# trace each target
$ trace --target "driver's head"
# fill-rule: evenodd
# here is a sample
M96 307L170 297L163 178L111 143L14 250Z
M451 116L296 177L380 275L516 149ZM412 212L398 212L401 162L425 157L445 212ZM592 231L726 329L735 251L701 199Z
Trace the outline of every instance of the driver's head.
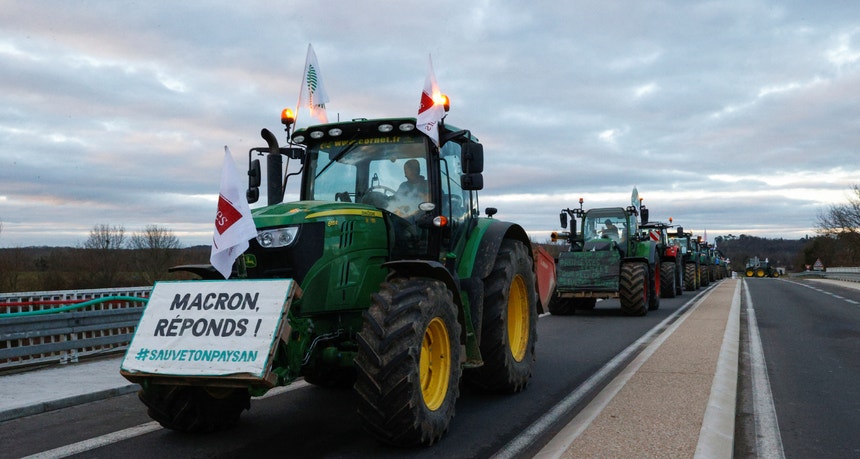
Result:
M417 159L409 159L404 165L404 174L408 180L413 180L419 177L420 173L420 165Z

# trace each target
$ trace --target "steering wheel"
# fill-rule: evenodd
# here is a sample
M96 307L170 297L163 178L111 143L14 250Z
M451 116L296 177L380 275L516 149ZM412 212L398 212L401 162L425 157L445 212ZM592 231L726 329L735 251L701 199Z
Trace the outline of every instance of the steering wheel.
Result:
M368 188L365 194L368 194L374 192L378 192L384 194L388 199L396 194L395 190L389 187L380 185L375 185Z

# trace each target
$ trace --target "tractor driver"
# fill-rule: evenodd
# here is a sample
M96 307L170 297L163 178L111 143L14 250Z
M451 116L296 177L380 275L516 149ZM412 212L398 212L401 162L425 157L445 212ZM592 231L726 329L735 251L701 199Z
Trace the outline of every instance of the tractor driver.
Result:
M427 180L420 173L420 165L417 159L410 159L404 165L404 174L406 179L397 189L392 199L395 214L402 217L407 217L417 213L419 204L429 200L428 185Z
M600 232L601 237L605 238L609 238L615 240L619 240L619 233L618 228L614 225L610 219L606 219L604 222L604 228Z

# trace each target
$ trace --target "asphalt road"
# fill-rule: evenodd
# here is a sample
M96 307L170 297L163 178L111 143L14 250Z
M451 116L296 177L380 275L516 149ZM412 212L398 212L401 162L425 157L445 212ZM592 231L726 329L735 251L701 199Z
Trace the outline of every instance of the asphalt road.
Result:
M757 323L778 426L778 431L785 457L810 458L839 458L860 457L860 349L860 291L823 282L807 281L798 282L788 279L746 279L749 298ZM755 442L755 435L746 434L739 437ZM745 452L756 450L748 445Z
M622 317L617 301L601 302L594 311L570 317L544 316L538 322L537 362L531 382L524 392L509 396L485 395L464 387L449 432L437 445L423 449L398 449L379 444L364 433L355 411L355 399L351 390L335 390L299 385L295 389L270 397L252 401L251 411L245 412L237 429L210 435L184 435L152 426L143 406L133 394L6 422L0 432L0 457L21 457L81 442L91 441L76 457L121 457L125 459L151 457L155 452L162 458L290 456L295 457L417 457L474 458L489 457L499 452L514 438L618 354L665 319L695 295L686 293L679 298L662 300L660 309L642 317ZM572 413L546 429L544 438L534 438L534 452L576 414ZM93 446L92 441L100 441L112 435L121 435L123 440Z

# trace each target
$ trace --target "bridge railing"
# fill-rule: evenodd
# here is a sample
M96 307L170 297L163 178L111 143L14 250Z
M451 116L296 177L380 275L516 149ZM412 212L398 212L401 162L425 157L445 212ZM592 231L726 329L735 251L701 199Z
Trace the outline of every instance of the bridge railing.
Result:
M152 287L133 287L120 289L102 289L12 293L0 294L0 370L13 369L40 364L77 362L79 358L114 352L122 352L130 342L151 291Z

